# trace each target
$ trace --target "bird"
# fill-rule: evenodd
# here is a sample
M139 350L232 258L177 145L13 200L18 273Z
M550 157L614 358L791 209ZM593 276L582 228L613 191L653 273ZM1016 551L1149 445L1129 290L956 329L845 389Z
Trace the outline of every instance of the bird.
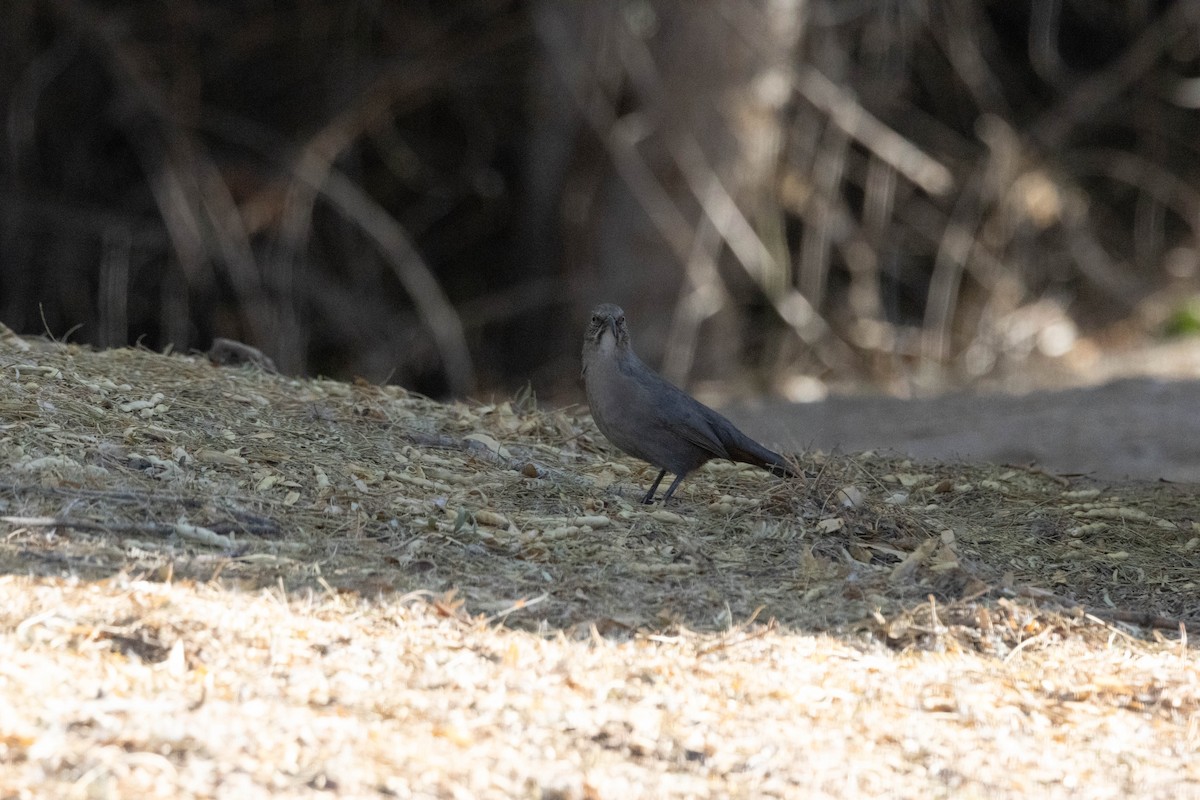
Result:
M784 458L742 433L731 421L655 373L634 352L624 311L616 304L601 303L592 310L582 349L582 376L588 401L597 427L617 448L658 468L660 472L641 502L650 505L667 471L676 476L661 500L668 503L685 476L714 457L756 465L784 478L797 475Z

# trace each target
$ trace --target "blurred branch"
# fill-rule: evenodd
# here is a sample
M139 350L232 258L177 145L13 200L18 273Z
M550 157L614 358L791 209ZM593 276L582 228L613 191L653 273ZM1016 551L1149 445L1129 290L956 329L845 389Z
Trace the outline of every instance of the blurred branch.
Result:
M1044 0L1030 5L1029 45L1030 63L1040 78L1049 84L1061 88L1067 85L1069 77L1068 69L1057 47L1061 30L1062 0Z
M538 16L538 27L542 37L557 44L551 51L559 56L554 65L584 118L605 147L618 173L682 265L692 263L705 274L719 276L715 259L705 248L693 248L695 230L638 152L636 145L642 137L641 118L631 114L618 120L614 107L603 97L588 98L580 87L591 82L583 80L584 65L577 60L567 61L563 55L574 52L566 32L543 14ZM715 174L703 161L698 145L692 140L673 153L705 214L717 230L731 232L725 239L733 247L736 243L744 259L737 259L749 276L762 286L764 272L753 265L774 262L726 190L718 184L710 190ZM791 287L766 296L786 324L819 354L826 352L823 344L839 345L836 339L829 339L830 328L804 296ZM841 362L838 358L824 355L830 367ZM843 343L840 349L848 353Z
M103 253L99 270L99 336L102 347L121 347L127 341L129 283L131 271L131 235L127 229L113 227L103 232Z
M1192 0L1177 0L1172 6L1144 27L1135 41L1107 68L1094 73L1080 83L1030 127L1029 136L1049 152L1061 147L1077 125L1085 120L1094 120L1098 112L1111 107L1115 98L1139 78L1152 69L1164 53L1179 40L1189 35L1194 36L1200 23L1200 4Z
M825 301L826 285L831 266L830 262L832 245L840 238L833 229L836 214L833 199L839 196L845 170L850 139L843 130L835 126L829 126L824 132L816 155L813 180L815 199L811 212L806 218L806 225L800 251L798 282L806 297L818 307Z
M433 274L412 245L399 223L357 185L339 172L330 170L327 174L320 192L375 242L382 255L413 300L422 319L431 331L441 353L451 391L458 396L466 395L474 386L474 371L461 320Z
M1149 197L1165 208L1169 208L1190 227L1194 246L1200 250L1200 192L1159 165L1131 153L1109 149L1069 151L1063 158L1064 167L1071 170L1072 177L1098 175L1139 190L1139 197ZM1068 234L1068 240L1083 275L1116 300L1131 305L1148 292L1125 266L1114 261L1102 244L1089 210L1085 204L1077 200L1066 205L1064 219ZM1085 196L1080 187L1072 186L1074 197Z
M437 341L443 357L452 392L460 395L470 391L474 383L474 374L460 319L430 270L419 257L398 223L344 176L334 173L333 164L354 142L403 105L423 99L433 88L448 80L465 61L514 42L523 30L517 25L499 25L483 36L475 35L443 44L436 58L400 63L353 97L351 103L308 140L297 153L288 172L294 176L285 200L280 231L281 254L271 267L278 282L291 284L290 268L309 236L315 202L323 192L384 250L384 256L406 288Z
M684 264L685 278L680 288L680 296L675 306L665 348L662 371L667 378L677 383L685 382L694 360L700 326L707 319L719 311L729 297L721 278L715 271L716 260L721 244L721 234L711 215L704 215L699 222L694 237L692 254ZM710 181L713 193L722 191L719 180L713 175Z
M136 149L181 266L192 283L208 282L209 263L222 264L244 308L257 308L262 294L259 272L246 230L241 226L240 215L210 157L198 141L181 126L157 86L144 75L144 63L130 48L113 22L78 0L52 0L53 7L84 37L84 42L94 45L108 67L114 83L123 96L124 120L128 140ZM264 323L250 313L243 320L255 338L262 338ZM213 238L221 258L215 258L208 239ZM145 120L152 120L157 129L146 129Z
M830 366L845 362L850 350L833 335L830 327L816 309L821 297L797 291L791 284L786 265L779 263L741 210L694 136L683 130L670 144L670 153L700 205L706 221L700 226L710 225L729 246L738 263L771 303L783 320ZM651 55L640 38L628 30L620 49L629 73L637 78L641 89L655 107L665 107L662 85ZM714 282L714 292L725 293L716 266L717 249L709 247L689 247L685 256L681 242L671 244L682 264L687 265L691 281L706 280ZM676 347L695 340L685 332L711 313L712 294L691 296L690 307L681 313L677 310L673 329ZM674 367L678 369L691 362L692 355L676 355ZM630 143L627 159L637 159L645 173L650 173ZM706 236L696 231L695 240L702 243ZM680 381L685 375L678 373L673 376Z
M538 310L544 311L553 306L563 302L563 281L555 276L534 279L503 289L490 292L478 298L459 303L459 315L465 327L470 330L477 330L485 326L509 321L516 317ZM568 289L565 295L570 296L574 293Z
M1175 212L1190 228L1196 246L1200 249L1200 189L1180 178L1169 168L1130 152L1105 148L1088 148L1070 151L1063 155L1062 165L1074 176L1100 175L1139 190Z
M985 168L981 165L965 182L943 231L930 279L925 310L922 341L922 353L926 358L941 362L949 356L950 326L957 304L961 280L976 242L975 234L984 215L980 195L984 180Z
M829 116L830 121L929 194L940 196L948 193L954 188L954 179L949 169L922 151L914 144L870 114L850 93L835 84L813 67L801 64L792 77L795 88L809 102Z
M19 73L24 81L0 87L0 101L8 113L6 156L20 177L4 195L16 196L19 212L0 216L0 245L7 260L16 241L22 261L52 259L36 255L40 236L57 240L65 229L82 233L62 243L79 261L60 270L85 276L85 285L54 289L78 307L82 297L97 323L94 339L107 345L124 343L129 328L147 332L147 317L155 316L159 335L181 346L217 330L254 341L272 352L286 370L304 369L315 355L306 338L325 327L323 342L346 341L336 320L301 318L302 309L313 307L311 271L358 274L346 264L364 237L339 240L313 221L314 206L322 198L366 238L391 267L369 278L397 294L393 273L435 341L450 390L461 395L474 387L474 371L462 324L441 285L405 230L371 195L439 209L438 223L449 207L479 227L443 250L500 237L496 195L511 191L498 160L515 125L496 125L519 120L487 97L501 81L520 87L520 55L506 56L505 73L480 69L479 59L498 62L497 52L528 34L525 18L507 2L488 0L435 9L388 8L355 20L351 28L332 35L297 34L290 14L257 8L109 7L82 0L52 0L19 31L0 35L0 46L11 39L34 59ZM370 169L376 156L386 162L389 142L373 136L390 124L417 145L412 154L435 157L454 146L444 132L420 127L448 109L465 136L459 165L430 169L427 185L407 185L408 176L371 171L371 193L333 166L348 155ZM14 269L0 275L10 308L61 282ZM234 20L239 35L220 40L202 57L192 46ZM148 211L127 215L90 211L87 202L123 202ZM345 17L345 9L333 2L313 6L309 22ZM237 144L252 138L272 139L265 149L250 148L272 166L265 170ZM225 116L226 138L209 147L210 112ZM280 131L317 130L298 148ZM76 132L71 114L96 113ZM85 112L78 111L80 93L94 91ZM347 324L368 327L373 318L357 315ZM444 191L447 174L456 182L449 202ZM364 73L378 77L359 87L353 77ZM283 167L288 193L273 179ZM62 205L64 213L49 216L42 211ZM334 93L340 76L351 86ZM73 157L80 168L59 167ZM243 123L257 132L244 138ZM327 347L320 357L339 358ZM88 69L101 73L92 84Z
M1004 85L990 66L989 60L1000 61L997 56L1000 49L993 36L989 19L982 4L974 2L952 2L938 3L939 23L930 25L932 34L941 46L954 70L955 75L977 105L977 113L1008 119L1013 115L1005 95ZM1037 0L1047 6L1056 0Z
M940 362L950 356L951 325L957 307L963 274L973 265L972 255L979 246L977 233L989 208L997 206L1019 170L1020 144L1018 137L1001 119L986 115L976 124L978 136L988 147L987 156L977 164L961 188L945 226L938 247L928 289L922 336L922 353L928 359Z
M291 173L291 187L302 186L313 193L313 200L324 198L375 243L376 247L413 301L422 320L429 328L441 354L451 391L461 396L470 392L474 386L474 370L461 319L432 271L422 258L402 226L355 182L328 162L312 172L302 172L308 162L285 162L279 154L284 145L278 136L245 120L213 112L206 123L211 129L243 146L251 148ZM361 315L360 320L372 319L375 315Z
M249 340L277 357L284 371L358 369L379 377L396 368L421 391L471 392L477 375L551 374L567 361L566 315L533 316L574 303L583 284L641 293L638 302L666 309L664 371L682 381L693 367L705 322L723 332L706 367L748 355L777 369L780 385L813 370L836 379L914 367L936 380L1031 353L1030 320L1062 314L1095 333L1123 318L1147 335L1151 310L1197 292L1200 285L1200 88L1191 74L1200 56L1200 3L1190 0L1120 5L1103 0L912 4L801 0L741 0L709 6L665 0L609 4L467 0L454 4L383 4L362 15L329 0L310 5L298 30L291 12L270 6L105 5L86 0L18 4L0 31L0 266L0 309L27 332L42 301L53 329L82 323L94 344L119 344L132 330L160 346L219 335ZM762 297L786 324L752 327ZM539 323L551 329L532 347L515 346Z

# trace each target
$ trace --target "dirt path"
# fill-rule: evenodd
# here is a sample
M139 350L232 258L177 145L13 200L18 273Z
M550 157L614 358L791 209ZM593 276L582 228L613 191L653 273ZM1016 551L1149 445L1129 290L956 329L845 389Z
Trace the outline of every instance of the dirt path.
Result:
M1103 480L1124 478L1200 482L1200 382L1134 378L1092 387L1034 392L1020 396L961 393L923 400L902 400L885 397L838 397L811 404L771 402L729 408L729 416L762 439L788 449L893 450L919 459L1026 464L1033 461L1054 472L1087 474Z

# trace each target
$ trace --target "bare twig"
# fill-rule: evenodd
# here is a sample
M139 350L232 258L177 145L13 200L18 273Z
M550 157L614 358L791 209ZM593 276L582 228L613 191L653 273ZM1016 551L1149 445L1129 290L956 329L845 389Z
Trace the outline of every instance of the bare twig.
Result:
M70 528L83 531L103 533L128 533L161 536L177 535L181 538L209 546L230 550L235 546L232 540L205 527L183 522L171 523L120 523L116 522L100 523L91 521L54 517L36 517L2 516L0 521L20 527Z

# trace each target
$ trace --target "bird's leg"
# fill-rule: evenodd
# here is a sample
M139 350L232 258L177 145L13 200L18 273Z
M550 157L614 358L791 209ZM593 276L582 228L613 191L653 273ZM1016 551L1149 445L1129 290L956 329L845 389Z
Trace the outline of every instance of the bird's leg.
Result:
M661 470L660 472L642 501L643 504L651 504L653 501L654 495L658 488L661 481L666 474L666 470Z
M684 478L684 474L678 474L667 490L663 497L662 501L664 505L669 501L674 492Z

